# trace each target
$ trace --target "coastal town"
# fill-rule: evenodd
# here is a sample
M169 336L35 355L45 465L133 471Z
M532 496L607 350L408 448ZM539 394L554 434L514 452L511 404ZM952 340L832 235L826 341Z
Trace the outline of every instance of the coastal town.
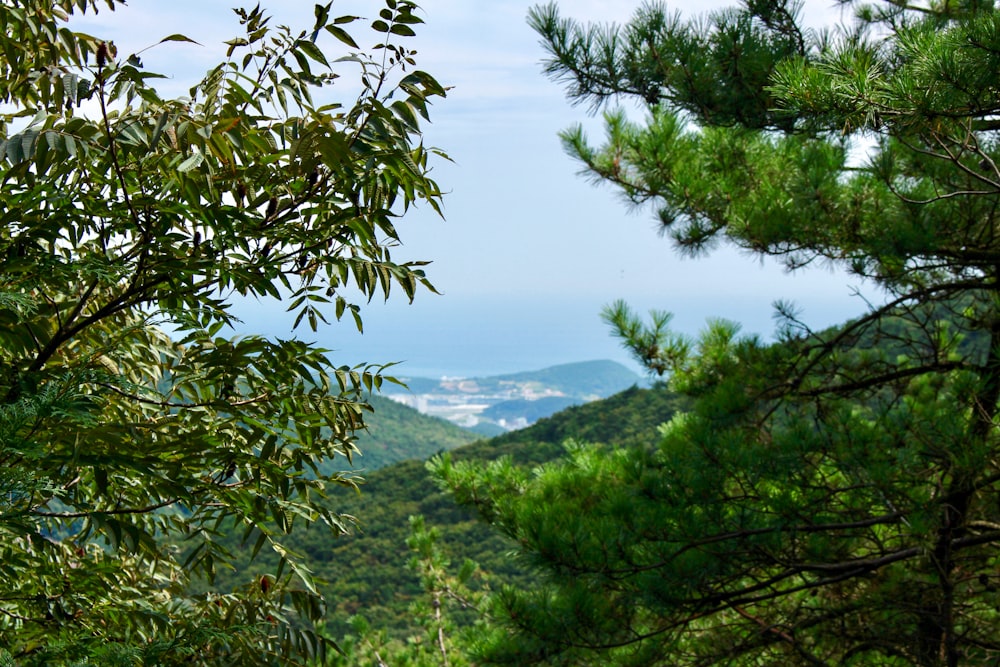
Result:
M602 398L627 388L640 380L638 376L615 362L584 362L553 367L539 371L481 378L443 377L439 379L405 378L408 389L394 388L384 392L386 397L413 408L424 414L445 419L460 426L487 433L503 432L525 427L544 417L570 406Z
M466 428L474 428L484 422L494 423L504 430L512 430L529 425L528 419L524 416L511 419L503 418L493 421L484 416L489 409L505 402L517 400L530 401L556 397L569 398L562 391L528 382L505 381L500 388L483 386L475 379L457 378L441 378L438 390L422 393L385 393L387 397L413 408L424 414L445 419Z

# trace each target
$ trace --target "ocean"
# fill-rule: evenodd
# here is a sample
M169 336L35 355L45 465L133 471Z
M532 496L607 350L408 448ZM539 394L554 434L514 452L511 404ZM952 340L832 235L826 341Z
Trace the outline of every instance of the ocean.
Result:
M479 377L540 369L564 363L607 359L620 362L640 374L644 372L623 348L599 315L607 300L583 297L491 298L486 299L452 298L424 293L409 305L402 299L362 305L365 333L358 334L350 317L314 332L305 327L291 331L292 317L271 305L245 304L235 310L244 320L238 333L256 333L285 338L295 336L329 349L331 359L339 365L398 362L391 374L402 377ZM695 336L709 317L724 317L741 323L744 331L769 339L774 332L773 310L764 296L761 301L735 298L693 301L673 299L674 329ZM855 299L806 304L804 317L811 326L821 328L860 314L863 305ZM633 302L636 311L645 312L652 307L667 308L668 304Z

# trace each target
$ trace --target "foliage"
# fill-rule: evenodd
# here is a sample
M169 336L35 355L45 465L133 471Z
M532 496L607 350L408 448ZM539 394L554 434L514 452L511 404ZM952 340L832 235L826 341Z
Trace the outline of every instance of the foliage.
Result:
M236 11L244 34L228 42L227 57L177 100L161 96L138 54L119 56L112 40L75 32L67 23L73 14L118 9L121 0L26 0L0 3L4 33L0 40L0 181L4 202L0 232L0 605L0 641L17 664L271 664L323 658L330 644L313 627L324 606L308 574L285 544L284 535L306 523L343 533L347 520L323 500L329 485L355 486L350 473L317 474L322 461L355 454L354 432L363 427L364 393L382 385L379 367L334 366L321 349L300 341L224 337L234 299L287 300L298 325L347 316L361 326L358 301L429 286L419 263L395 263L389 251L399 241L394 219L418 201L437 209L441 191L428 176L429 150L420 143L419 127L432 100L446 92L431 76L418 70L405 41L420 21L411 2L388 0L371 27L376 45L363 49L348 31L362 19L330 16L331 4L317 5L312 29L300 32L276 25L259 9ZM278 569L225 595L187 595L190 576L210 577L233 558L217 541L220 528L234 525L252 547L279 555ZM162 41L191 42L182 34Z
M457 496L518 546L520 557L539 571L544 583L529 590L503 589L491 610L496 622L476 649L489 661L508 664L739 665L983 665L1000 659L997 576L1000 530L997 411L1000 394L1000 250L996 234L1000 180L995 76L1000 45L1000 15L989 2L858 4L858 20L833 36L802 29L793 2L750 0L738 8L686 23L658 4L646 5L628 25L589 29L561 17L554 5L534 9L529 18L550 51L548 73L569 83L570 97L599 106L621 95L645 103L647 116L638 123L619 110L605 113L606 142L594 148L578 128L563 134L565 145L595 180L617 186L633 203L652 207L681 252L698 253L724 241L797 268L818 261L835 263L885 290L887 301L835 331L811 331L787 304L779 304L780 342L771 346L720 319L695 339L671 333L661 312L645 323L621 303L606 314L636 356L692 401L690 409L664 424L654 446L609 449L570 443L568 457L528 472L508 463L442 465L438 471ZM866 161L850 157L860 140L875 140Z
M350 518L349 533L331 532L328 527L318 524L301 526L286 543L299 557L300 562L311 571L315 586L337 611L326 624L342 629L348 617L379 599L386 582L400 576L382 571L379 562L383 550L398 556L405 541L406 509L386 509L385 504L409 503L412 480L409 476L410 464L420 471L421 462L433 454L461 446L476 439L475 435L441 419L427 416L384 397L369 395L364 398L375 412L366 416L365 431L356 433L354 443L360 450L352 460L358 491L345 496L331 496L319 500L328 508ZM239 530L224 530L216 541L234 555L227 569L218 572L212 585L198 586L204 590L225 591L233 589L246 579L255 580L273 570L280 562L281 554L262 552L251 558L249 550L253 545ZM344 547L352 542L351 535L374 526L377 533L387 529L395 539L359 552ZM341 459L328 459L316 465L319 472L342 470ZM377 471L391 465L395 471L385 478ZM389 558L402 571L406 563Z

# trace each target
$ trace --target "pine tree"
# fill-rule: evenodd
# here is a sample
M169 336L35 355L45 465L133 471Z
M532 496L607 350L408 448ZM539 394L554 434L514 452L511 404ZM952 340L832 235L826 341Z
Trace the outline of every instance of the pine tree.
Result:
M778 344L739 334L736 324L714 320L696 340L672 333L662 312L645 323L622 303L610 307L607 317L641 360L693 401L691 409L662 427L662 439L646 448L610 451L597 446L570 443L565 459L527 474L506 461L483 467L440 460L436 470L461 499L517 543L521 557L541 571L546 584L530 591L505 590L496 600L494 633L479 646L486 659L500 663L675 665L914 665L925 667L989 664L1000 657L997 568L1000 521L997 412L1000 395L1000 176L997 131L1000 16L987 1L854 4L857 20L832 32L803 29L794 2L750 0L740 7L688 22L658 4L645 6L624 26L588 27L563 18L554 5L533 9L529 20L549 50L548 73L567 84L570 97L599 109L622 97L644 104L645 118L637 122L622 110L605 110L606 139L595 148L578 128L563 133L564 144L597 182L613 184L633 202L653 209L679 251L696 255L722 243L785 261L792 271L821 261L841 266L886 291L886 302L833 330L812 331L783 303ZM868 158L852 157L867 143Z

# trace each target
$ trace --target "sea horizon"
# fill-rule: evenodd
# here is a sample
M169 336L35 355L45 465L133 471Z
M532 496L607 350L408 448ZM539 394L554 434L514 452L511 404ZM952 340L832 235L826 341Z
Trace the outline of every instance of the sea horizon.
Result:
M617 361L642 377L646 372L629 354L599 315L611 298L535 298L496 297L477 299L458 299L424 294L414 302L377 302L363 306L364 334L358 333L350 316L314 332L307 327L291 328L293 317L276 308L237 308L237 313L243 321L234 333L286 338L294 337L329 350L328 356L335 365L392 364L386 375L438 379L442 377L484 377L539 370L562 364L603 360ZM724 317L740 324L743 332L772 340L774 332L773 308L764 298L755 301L744 298L720 299L704 302L674 298L672 329L694 337L712 317ZM803 320L816 329L843 322L865 310L858 299L817 299L803 306ZM633 301L636 312L644 313L657 305Z

